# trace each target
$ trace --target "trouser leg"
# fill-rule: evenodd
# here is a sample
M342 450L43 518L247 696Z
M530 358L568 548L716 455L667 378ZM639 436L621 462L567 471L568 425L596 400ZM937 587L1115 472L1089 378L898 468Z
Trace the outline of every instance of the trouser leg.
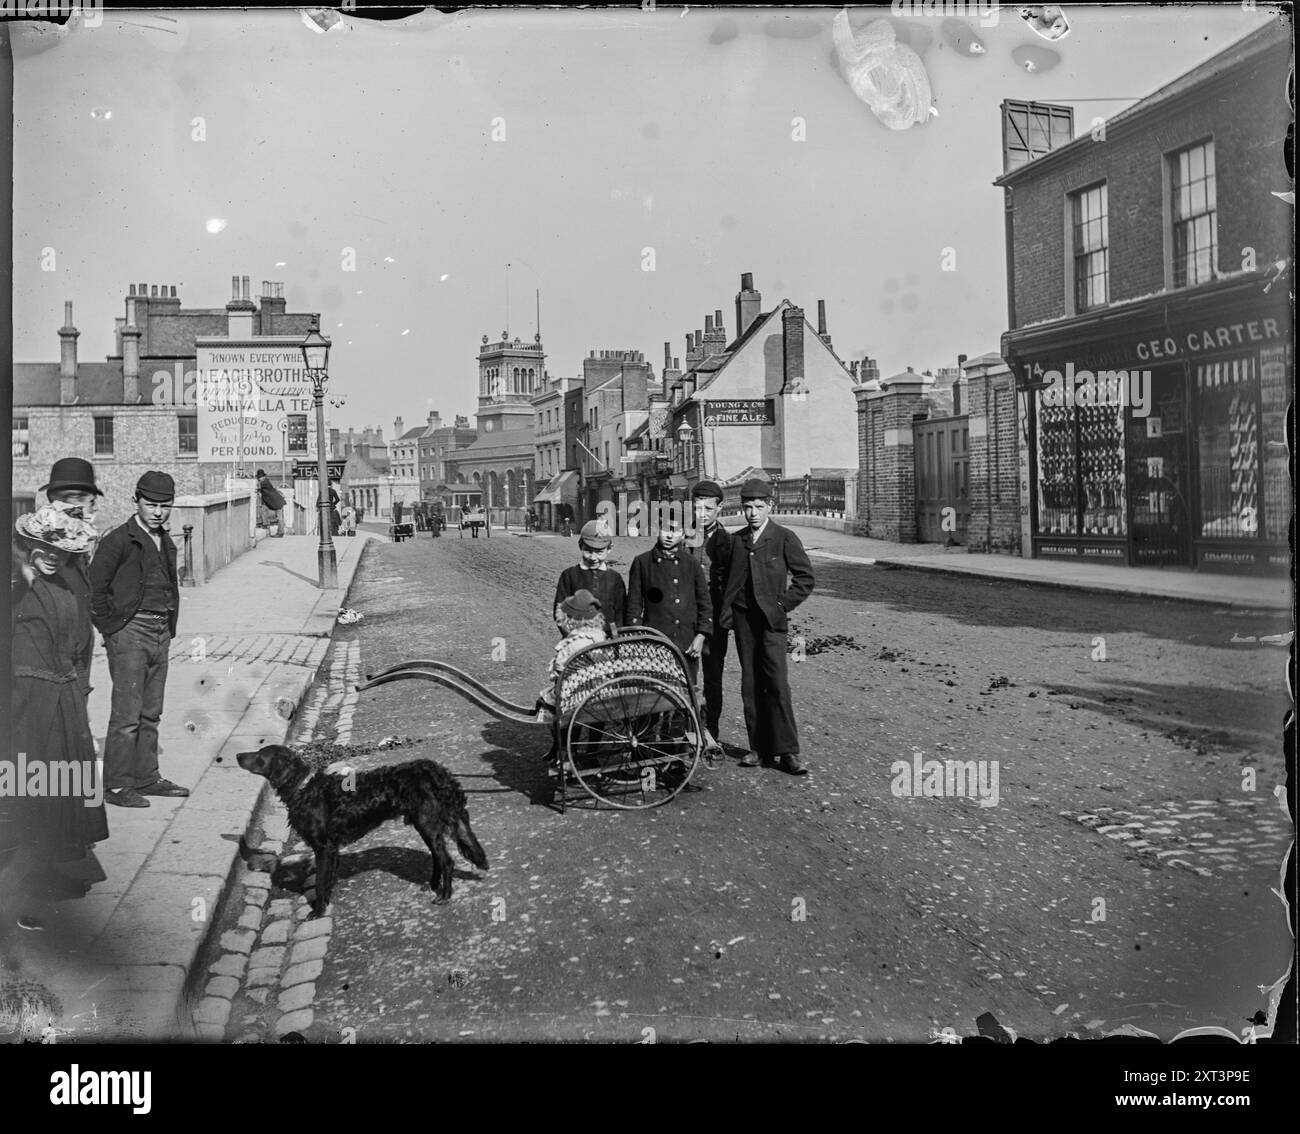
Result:
M765 755L759 707L757 700L761 666L756 654L761 645L755 633L755 629L746 612L737 610L734 624L737 649L741 667L741 693L749 746L752 751Z
M133 787L137 785L137 738L144 699L145 679L148 666L148 646L138 626L130 623L104 640L112 685L110 717L104 757L104 775L105 789L111 791Z
M170 637L166 623L160 623L159 628L151 632L152 642L148 653L138 731L136 738L136 787L148 786L160 778L158 746L158 730L164 703L165 686L169 668Z
M759 656L762 668L761 697L766 727L765 731L771 742L770 755L786 754L796 755L800 752L798 733L788 681L787 632L767 629L763 633Z
M706 728L714 738L718 736L723 699L722 684L723 674L730 635L728 631L719 629L714 631L709 641L709 652L702 660L703 684Z

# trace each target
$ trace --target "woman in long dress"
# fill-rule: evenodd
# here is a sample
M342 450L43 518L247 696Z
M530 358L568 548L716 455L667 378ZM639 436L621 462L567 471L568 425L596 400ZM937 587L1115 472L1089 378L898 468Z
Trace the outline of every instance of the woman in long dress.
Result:
M3 843L17 848L28 912L37 898L82 897L90 885L106 877L91 848L108 837L101 780L87 709L85 684L77 663L87 637L89 612L69 587L63 570L70 556L87 552L95 531L91 525L64 510L49 506L17 518L15 551L28 568L13 579L13 724L12 775L23 778L22 790L6 793L0 803L8 828Z

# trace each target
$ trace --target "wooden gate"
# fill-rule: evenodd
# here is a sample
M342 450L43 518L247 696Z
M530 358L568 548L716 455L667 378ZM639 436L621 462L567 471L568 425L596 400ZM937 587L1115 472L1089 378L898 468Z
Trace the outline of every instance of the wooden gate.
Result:
M968 417L963 415L913 422L917 542L947 542L950 538L961 545L966 542L970 510Z

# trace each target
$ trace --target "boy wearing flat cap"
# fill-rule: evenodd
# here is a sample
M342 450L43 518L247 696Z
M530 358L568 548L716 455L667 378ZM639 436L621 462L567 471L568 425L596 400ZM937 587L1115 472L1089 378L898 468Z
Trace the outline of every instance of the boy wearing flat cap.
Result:
M716 483L708 480L696 483L692 490L692 501L696 523L695 530L687 545L689 552L703 567L706 573L710 602L714 617L712 630L707 637L702 659L703 688L706 728L710 737L718 737L723 702L722 679L731 631L718 625L723 594L729 571L733 536L721 523L719 517L724 495L722 488ZM715 757L720 750L715 743Z
M106 800L117 806L148 807L150 796L187 797L189 790L161 777L158 764L158 727L163 707L171 639L175 636L179 602L176 547L164 526L170 517L174 495L174 479L164 471L150 470L139 479L134 498L137 513L102 539L90 569L92 618L104 638L113 688L104 764Z
M771 486L755 478L742 485L741 500L746 526L733 537L731 562L718 620L723 627L734 627L742 671L742 694L750 751L739 763L748 768L771 760L793 775L804 775L807 770L799 758L799 741L788 682L787 663L788 614L811 594L815 582L810 562L797 535L770 520Z
M599 602L609 625L622 616L626 600L626 586L619 572L608 565L608 556L612 541L608 528L600 521L592 520L585 524L579 534L580 564L564 569L558 580L552 606L553 616L558 623L560 619L560 605L569 597L584 589L590 592Z

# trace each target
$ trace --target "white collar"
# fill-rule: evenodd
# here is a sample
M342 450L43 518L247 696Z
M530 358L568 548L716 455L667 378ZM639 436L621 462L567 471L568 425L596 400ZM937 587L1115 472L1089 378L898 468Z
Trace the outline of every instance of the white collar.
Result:
M750 528L750 540L751 546L759 541L770 521L770 517L763 521L762 525L756 530Z
M134 518L141 529L146 534L154 541L156 545L160 546L162 541L162 529L156 534L144 524L137 513Z

